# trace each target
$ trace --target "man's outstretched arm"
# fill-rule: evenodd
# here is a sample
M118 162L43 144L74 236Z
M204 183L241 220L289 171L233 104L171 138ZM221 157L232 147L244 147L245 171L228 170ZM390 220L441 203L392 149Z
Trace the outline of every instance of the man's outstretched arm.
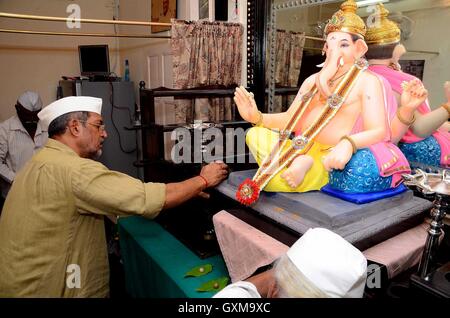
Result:
M210 163L202 168L200 175L178 183L170 183L166 185L166 197L163 209L171 208L181 204L200 194L204 189L215 186L225 179L228 173L227 165L223 163Z

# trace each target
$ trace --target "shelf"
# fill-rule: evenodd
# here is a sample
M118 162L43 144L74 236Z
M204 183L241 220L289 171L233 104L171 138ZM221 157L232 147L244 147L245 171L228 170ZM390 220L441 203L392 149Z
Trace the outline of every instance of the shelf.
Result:
M169 124L165 125L155 124L146 124L144 125L138 125L131 127L123 127L127 130L136 130L157 129L162 129L163 132L169 132L174 130L178 128L184 127L188 129L195 129L192 127L188 127L187 124ZM252 126L249 122L242 120L238 121L229 121L217 123L217 128L224 128L236 126L242 127L243 126Z
M230 96L234 95L236 87L230 88L219 88L216 86L211 87L206 87L186 89L171 89L162 87L155 89L141 89L141 92L148 94L154 97L183 97L187 99L191 99L201 97L213 98Z
M292 95L297 94L300 88L301 87L276 87L275 90L275 95ZM265 91L267 95L269 92L269 90L267 89Z
M191 166L196 165L200 166L205 164L207 163L174 163L173 161L162 159L150 160L152 159L142 159L144 160L139 160L134 162L133 165L137 167L146 167L154 165L167 165L180 167L181 166ZM227 163L233 164L237 164L240 158L248 158L252 155L250 153L246 153L244 154L240 154L229 156L224 156L221 160ZM244 161L245 162L241 164L250 164L244 160ZM235 159L233 163L231 163L231 159Z

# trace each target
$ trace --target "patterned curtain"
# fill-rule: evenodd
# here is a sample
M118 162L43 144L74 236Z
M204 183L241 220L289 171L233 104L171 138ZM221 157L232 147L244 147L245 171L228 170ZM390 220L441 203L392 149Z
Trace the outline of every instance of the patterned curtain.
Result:
M171 39L171 45L173 56L173 66L174 88L183 89L215 85L231 86L240 84L241 74L242 49L243 37L243 28L241 24L234 23L201 21L189 22L178 20L172 20ZM216 121L232 120L232 98L200 98L191 100L181 99L175 99L175 113L176 123L189 123L197 120L218 122Z
M298 83L305 40L305 34L282 30L277 30L276 35L276 45L275 86L296 87ZM285 110L291 104L295 97L295 95L282 96L278 95L273 99L274 103L273 108L275 112L280 112ZM268 72L267 73L266 79L270 81L270 73ZM270 69L266 66L267 71Z

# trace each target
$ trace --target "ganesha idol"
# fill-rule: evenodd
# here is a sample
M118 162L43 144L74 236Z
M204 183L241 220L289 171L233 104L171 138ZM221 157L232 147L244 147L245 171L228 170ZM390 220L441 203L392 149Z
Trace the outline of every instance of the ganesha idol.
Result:
M401 174L410 172L407 160L401 152L390 140L389 116L392 106L388 104L396 99L385 79L368 70L368 62L363 58L368 48L364 40L366 29L365 23L356 13L357 7L355 1L345 1L329 21L325 29L326 42L323 48L326 58L321 70L305 80L292 104L286 112L274 114L264 114L259 111L251 94L242 87L237 88L234 99L241 117L256 126L248 131L246 138L249 148L259 165L259 169L251 180L247 179L240 185L236 197L243 204L249 205L256 201L261 190L272 192L305 192L320 189L327 184L334 189L346 193L358 193L377 192L396 187L402 182ZM414 107L426 98L423 92L412 92L420 88L410 84L406 90L408 106Z
M399 107L393 120L392 128L393 142L400 141L399 146L409 161L433 166L450 167L450 136L448 132L450 127L448 120L450 113L450 82L445 83L444 88L447 101L432 111L427 100L413 108L403 105L400 96L404 90L405 82L416 81L419 85L423 85L420 80L409 74L402 72L398 62L400 58L406 51L404 46L400 43L401 31L395 22L388 19L388 12L382 4L378 4L374 19L375 23L368 25L366 40L369 49L366 56L369 60L370 65L369 69L375 73L383 76L390 84L396 97Z

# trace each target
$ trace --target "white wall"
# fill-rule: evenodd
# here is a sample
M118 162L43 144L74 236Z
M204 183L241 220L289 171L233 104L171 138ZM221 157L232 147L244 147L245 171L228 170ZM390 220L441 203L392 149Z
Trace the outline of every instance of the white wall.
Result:
M279 29L297 32L304 32L309 35L315 35L315 29L318 22L322 22L330 18L339 8L340 2L334 3L323 5L317 5L305 7L277 10L276 23L278 29Z
M147 58L152 55L156 45L166 47L167 52L170 50L169 43L169 39L129 38L120 38L119 42L120 50L120 62L123 66L127 58L130 65L130 78L135 84L135 93L139 104L138 89L138 85L140 81L145 81L148 88L150 75L147 67L148 63ZM145 21L151 21L151 1L143 0L134 0L132 1L121 1L119 8L119 20ZM151 35L151 27L129 26L119 26L120 33L127 34L142 34ZM170 33L167 31L154 34L168 36ZM155 50L161 50L160 48Z
M405 47L409 50L417 50L435 52L440 54L414 53L404 54L403 59L425 59L425 68L423 81L425 86L428 90L430 95L429 99L431 108L437 108L445 101L445 97L443 87L444 82L450 80L450 61L449 57L450 49L450 37L448 33L449 27L450 7L445 8L437 8L414 11L404 13L415 21L412 37L404 42Z
M80 72L79 68L78 45L85 44L108 44L110 50L111 70L120 74L120 65L115 65L118 46L118 41L113 38L49 36L0 33L0 68L2 75L0 79L0 122L15 114L14 105L17 98L24 90L29 89L39 92L45 105L55 100L58 81L63 75L74 76L79 76ZM67 17L66 9L69 4L77 3L81 9L81 18L112 19L114 12L114 0L77 0L76 2L68 0L41 0L37 1L21 0L1 0L0 5L1 12L51 16ZM51 22L0 18L0 28L7 29L21 29L63 32L71 32L64 22ZM82 24L78 32L114 33L113 25L89 24Z

